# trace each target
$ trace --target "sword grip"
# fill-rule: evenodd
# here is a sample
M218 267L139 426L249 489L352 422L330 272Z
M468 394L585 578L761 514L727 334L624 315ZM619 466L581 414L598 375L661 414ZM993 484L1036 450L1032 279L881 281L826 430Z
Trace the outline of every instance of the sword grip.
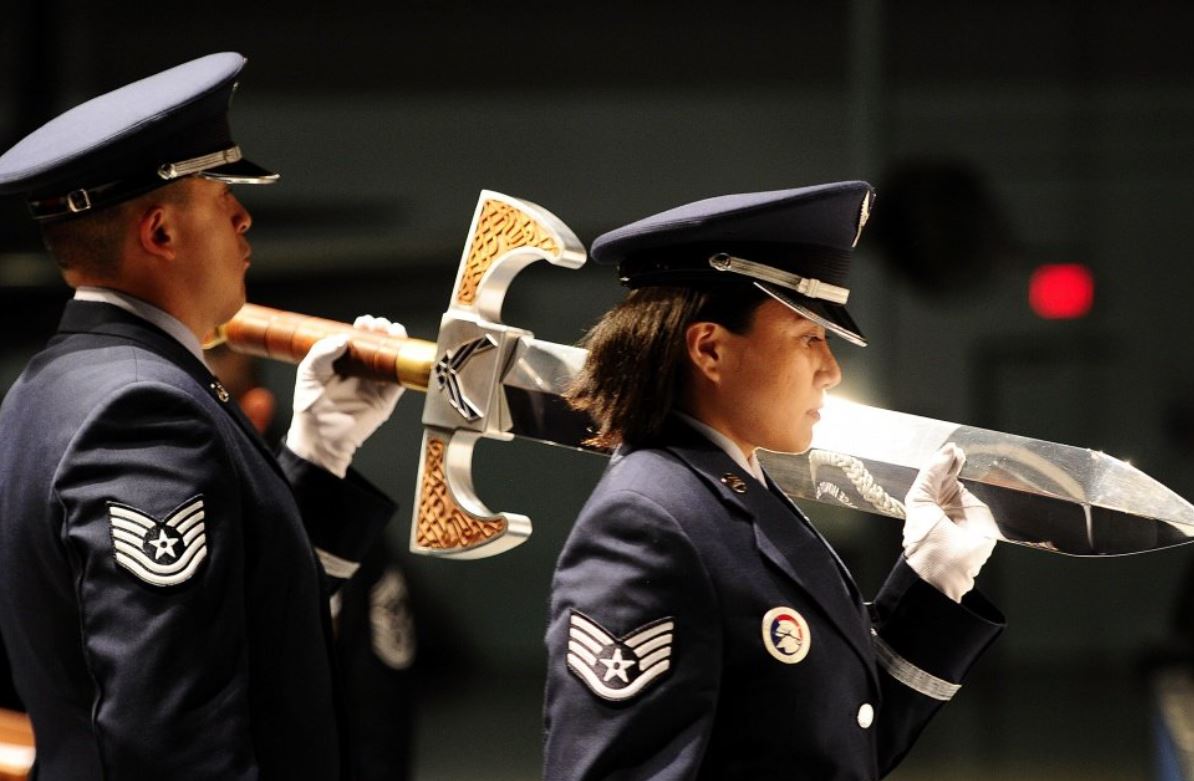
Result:
M436 343L420 339L395 337L359 330L346 323L246 303L232 320L220 327L215 335L205 346L210 347L223 343L233 351L296 364L302 360L315 342L327 336L346 333L350 337L346 353L335 364L336 371L345 376L353 376L388 382L397 382L405 387L425 392L435 359Z
M0 709L0 781L24 781L28 776L34 756L34 737L30 721L24 713Z

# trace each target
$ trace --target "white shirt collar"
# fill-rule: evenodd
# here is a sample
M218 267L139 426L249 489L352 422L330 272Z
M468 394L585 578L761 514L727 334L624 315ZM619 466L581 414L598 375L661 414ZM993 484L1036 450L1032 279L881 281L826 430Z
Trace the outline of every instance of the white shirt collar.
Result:
M725 451L727 455L763 485L766 485L766 480L754 450L748 456L728 437L719 431L686 413L676 410L674 414L701 433Z
M81 286L75 291L74 300L105 303L116 306L156 326L170 335L207 367L200 342L193 332L180 321L165 311L143 300L117 290L106 288Z

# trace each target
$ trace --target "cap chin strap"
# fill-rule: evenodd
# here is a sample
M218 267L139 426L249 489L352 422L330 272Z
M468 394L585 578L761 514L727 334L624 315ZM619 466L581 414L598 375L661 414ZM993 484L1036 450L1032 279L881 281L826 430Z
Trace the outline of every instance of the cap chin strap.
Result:
M831 332L851 343L861 347L867 347L867 340L807 308L781 297L759 282L755 282L754 286L801 316L825 328Z
M791 273L782 271L768 265L735 257L724 253L718 253L708 259L709 266L716 270L735 273L780 286L794 291L808 298L824 300L841 305L846 304L850 293L848 288L832 285L817 279L804 277Z
M29 209L36 220L48 220L89 211L95 208L117 202L130 193L142 192L161 185L161 181L154 185L153 174L110 182L86 188L76 189L63 196L29 201ZM159 166L155 174L159 180L170 182L192 175L234 184L267 184L275 182L279 178L279 174L255 175L218 173L210 170L241 161L243 156L239 147L235 145L226 149L201 156Z
M242 153L239 146L235 145L229 148L205 155L159 166L156 173L161 179L169 181L182 177L199 173L220 166L237 162L242 159Z
M206 155L160 166L156 174L163 179L170 180L190 175L195 175L232 184L270 184L280 179L278 174L257 175L214 173L209 170L240 161L243 157L239 145Z

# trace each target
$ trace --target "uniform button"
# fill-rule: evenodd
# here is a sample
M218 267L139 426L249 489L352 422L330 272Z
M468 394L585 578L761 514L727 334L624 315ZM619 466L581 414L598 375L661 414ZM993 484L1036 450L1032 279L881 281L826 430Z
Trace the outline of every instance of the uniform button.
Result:
M874 710L872 705L868 703L864 703L859 708L857 716L857 722L861 728L866 729L870 727L874 720Z

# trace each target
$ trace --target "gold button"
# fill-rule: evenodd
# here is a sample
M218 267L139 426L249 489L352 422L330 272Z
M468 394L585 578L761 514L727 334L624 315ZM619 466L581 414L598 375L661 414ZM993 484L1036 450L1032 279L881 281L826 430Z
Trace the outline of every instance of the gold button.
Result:
M721 478L721 482L736 493L743 494L747 492L747 486L745 481L738 475L731 473L725 473Z

